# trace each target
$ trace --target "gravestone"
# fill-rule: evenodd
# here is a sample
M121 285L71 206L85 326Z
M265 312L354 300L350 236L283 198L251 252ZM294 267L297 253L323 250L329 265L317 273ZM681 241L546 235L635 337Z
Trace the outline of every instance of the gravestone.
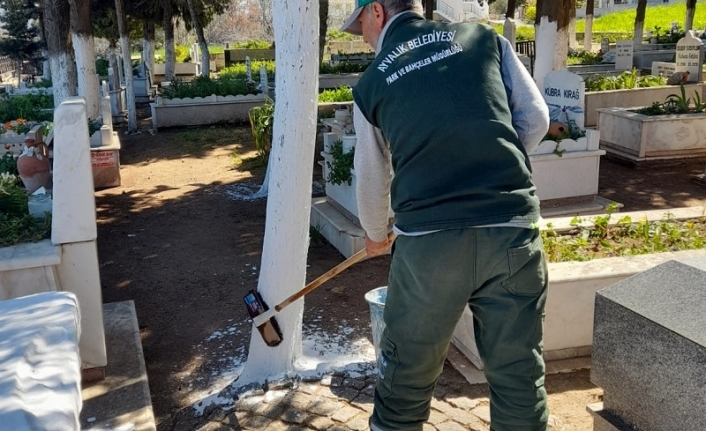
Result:
M560 122L568 125L571 131L584 129L584 112L585 84L582 77L565 69L547 74L543 83L544 87L542 93L544 98L549 108L551 122Z
M620 40L616 44L615 70L631 70L633 67L633 52L634 42L631 40Z
M677 71L676 67L676 63L666 62L652 62L651 75L657 76L661 74L663 76L668 79L670 77Z
M267 71L266 67L262 66L259 71L260 73L260 88L262 93L267 97L271 97L269 90L268 78Z
M603 411L610 417L641 431L706 431L706 416L703 411L706 398L706 279L706 271L674 261L670 261L601 290L596 295L591 380L604 390Z
M701 82L701 72L704 53L703 43L699 38L695 37L693 31L688 31L685 36L677 42L676 49L676 71L681 72L691 72L686 82Z

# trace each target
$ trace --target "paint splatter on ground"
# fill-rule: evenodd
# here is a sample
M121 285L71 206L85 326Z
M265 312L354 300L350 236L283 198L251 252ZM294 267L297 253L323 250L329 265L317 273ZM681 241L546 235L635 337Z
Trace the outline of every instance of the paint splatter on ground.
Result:
M310 379L337 372L344 372L351 377L360 377L374 375L375 352L373 347L364 334L343 320L333 332L322 329L319 318L312 323L303 327L302 356L295 362L296 378ZM209 368L207 382L201 376L188 383L187 391L196 387L203 388L188 395L196 415L201 415L207 407L213 405L225 407L233 403L233 398L223 391L230 386L237 387L237 378L243 371L247 358L246 347L235 344L243 337L243 331L250 332L251 322L247 320L242 322L234 322L226 328L215 331L196 347L205 353L201 357L210 356L210 363L201 363L198 369ZM194 372L194 375L204 375L204 372ZM218 353L205 354L214 350Z

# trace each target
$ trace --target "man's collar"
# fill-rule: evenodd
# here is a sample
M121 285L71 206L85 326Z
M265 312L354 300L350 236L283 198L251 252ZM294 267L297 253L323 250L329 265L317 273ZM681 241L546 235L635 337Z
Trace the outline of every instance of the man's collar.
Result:
M401 17L411 13L416 15L420 15L414 11L406 11L395 15L386 23L382 30L377 43L376 49L376 53L380 51L382 47L383 41L390 26L394 21Z

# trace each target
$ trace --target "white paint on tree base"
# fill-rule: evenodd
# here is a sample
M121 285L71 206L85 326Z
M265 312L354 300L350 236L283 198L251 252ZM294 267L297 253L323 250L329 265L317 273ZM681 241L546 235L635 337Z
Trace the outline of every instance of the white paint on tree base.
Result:
M642 43L644 27L644 21L635 21L634 25L634 29L633 36L634 46L638 46Z
M319 62L318 53L318 2L275 0L273 5L276 53L277 63L289 65L276 73L277 98L273 131L271 169L269 183L266 224L258 289L265 302L273 306L305 286L306 261L309 238L309 220L311 208L311 178L313 174L314 148L317 123L316 97L318 90L317 70ZM294 362L301 354L303 300L299 300L280 312L277 318L283 333L283 342L275 348L265 345L258 331L253 327L247 364L241 378L243 382L262 382L274 375L288 374L295 369Z
M150 82L152 82L154 73L154 65L155 47L154 40L143 39L143 44L142 61L146 64L149 69L150 77Z
M586 16L585 20L584 43L584 51L592 51L592 30L593 14Z
M510 43L514 50L516 41L516 27L514 19L506 18L506 19L503 25L503 35Z
M357 334L354 328L344 321L332 332L325 332L320 325L326 310L318 310L321 314L303 329L302 355L296 361L291 372L270 376L269 381L291 378L292 380L320 378L338 372L343 372L352 377L371 376L375 374L375 351L367 337ZM225 409L232 408L233 398L228 392L229 387L235 389L245 386L239 377L244 370L245 350L243 345L235 349L236 342L243 331L247 331L250 320L233 323L227 327L214 332L195 348L196 353L202 350L224 352L216 361L218 366L209 385L198 390L193 390L193 386L199 383L193 380L191 371L183 373L183 387L187 390L186 400L192 407L197 415L202 415L206 408L212 405L220 406ZM195 360L202 361L204 356L197 353Z
M128 132L136 132L137 130L136 108L135 93L131 62L129 60L131 51L129 37L125 37L121 36L120 38L121 52L125 60L123 62L123 75L125 80L127 99L128 123Z
M574 16L569 22L569 24L567 30L568 31L569 47L572 49L578 49L579 45L576 39L576 19Z
M99 92L99 85L95 65L95 53L94 40L93 36L89 36L82 34L72 33L72 39L74 47L78 81L78 94L86 100L87 118L94 119L100 115Z
M535 26L536 57L534 65L534 78L539 88L543 88L543 82L545 75L554 70L555 45L558 45L557 34L557 21L550 22L547 16L542 16L539 26Z
M69 77L69 69L68 67L69 61L73 61L67 53L62 53L58 55L53 55L49 57L49 62L52 73L52 82L54 102L54 107L58 108L61 102L74 95L75 95L76 88L71 88Z

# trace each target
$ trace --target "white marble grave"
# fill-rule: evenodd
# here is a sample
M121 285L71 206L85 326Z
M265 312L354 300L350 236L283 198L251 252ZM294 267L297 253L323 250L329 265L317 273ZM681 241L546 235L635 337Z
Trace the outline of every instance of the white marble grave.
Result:
M676 49L676 70L680 72L690 72L687 82L700 82L701 80L704 50L702 41L694 35L693 31L688 31L685 36L677 42Z
M563 139L558 142L551 140L542 141L529 155L533 168L533 176L538 189L537 194L543 201L557 199L592 196L598 193L598 173L600 156L606 153L598 148L599 132L584 129L585 84L582 77L563 69L545 75L542 93L550 111L550 121L566 124L574 137L585 132L585 136Z
M82 407L81 388L81 363L79 355L80 312L77 297L67 292L48 292L0 302L0 429L11 430L78 431L80 427L79 416Z
M633 62L634 42L631 40L622 40L616 42L615 70L631 70L633 67Z

